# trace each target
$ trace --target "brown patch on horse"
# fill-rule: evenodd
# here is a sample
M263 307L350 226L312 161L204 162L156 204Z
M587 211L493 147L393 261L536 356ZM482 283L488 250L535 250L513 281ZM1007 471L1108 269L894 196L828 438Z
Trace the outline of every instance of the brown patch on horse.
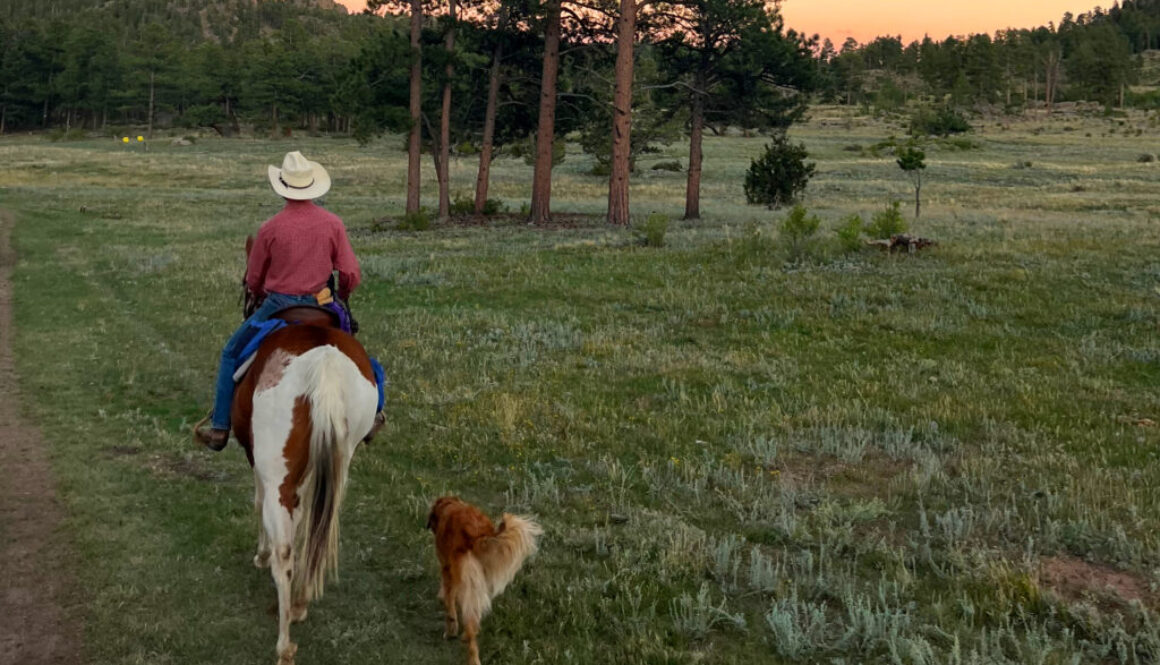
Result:
M263 366L262 371L254 387L254 392L261 392L275 387L280 381L286 368L294 357L282 349L276 348L272 352Z
M288 435L283 451L287 472L279 488L279 503L292 513L299 503L297 490L306 471L310 455L310 443L312 430L311 403L307 397L300 395L295 399L291 429Z

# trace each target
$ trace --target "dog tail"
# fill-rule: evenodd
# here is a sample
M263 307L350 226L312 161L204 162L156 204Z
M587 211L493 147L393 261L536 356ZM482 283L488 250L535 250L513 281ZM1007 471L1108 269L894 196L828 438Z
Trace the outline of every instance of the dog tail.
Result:
M538 550L538 539L543 533L543 529L530 518L504 513L501 523L494 536L478 540L473 549L481 563L486 579L489 592L492 597L499 595L512 580L527 558Z
M464 558L462 572L461 606L465 625L471 625L473 618L477 623L490 610L491 600L502 592L520 569L526 559L538 550L538 539L543 533L543 528L530 518L505 513L496 534L476 541L470 554Z

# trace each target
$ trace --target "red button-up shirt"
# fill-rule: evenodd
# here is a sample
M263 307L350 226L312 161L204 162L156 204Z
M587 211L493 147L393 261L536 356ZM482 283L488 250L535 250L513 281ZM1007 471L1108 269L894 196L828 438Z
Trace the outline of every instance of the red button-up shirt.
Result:
M343 224L339 217L309 201L288 201L284 208L261 226L249 256L245 281L250 290L262 294L273 292L291 295L304 295L317 293L324 287L333 270L339 270L339 296L345 300L362 280L359 264L351 247Z

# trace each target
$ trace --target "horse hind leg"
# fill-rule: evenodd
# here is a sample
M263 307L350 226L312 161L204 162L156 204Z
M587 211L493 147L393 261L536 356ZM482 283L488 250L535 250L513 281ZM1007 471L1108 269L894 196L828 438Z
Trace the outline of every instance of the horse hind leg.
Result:
M270 562L271 573L277 590L279 631L276 649L278 657L278 665L293 665L297 645L290 641L289 628L291 622L293 574L294 561L293 552L293 523L291 515L278 501L276 496L265 496L263 503L263 522L272 547Z
M271 552L269 540L265 526L263 522L263 496L264 492L261 480L257 473L255 473L255 512L259 515L257 551L253 559L253 563L255 567L260 569L269 568Z

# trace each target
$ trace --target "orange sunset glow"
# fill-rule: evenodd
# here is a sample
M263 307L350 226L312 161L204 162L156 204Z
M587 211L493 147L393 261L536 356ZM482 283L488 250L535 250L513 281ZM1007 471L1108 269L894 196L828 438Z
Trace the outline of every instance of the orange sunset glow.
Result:
M936 39L942 39L949 35L976 33L994 33L997 29L1033 27L1059 21L1064 12L1082 13L1094 8L1099 0L1088 2L1072 0L975 0L969 3L953 0L784 0L782 7L787 26L808 34L818 34L831 39L837 47L849 36L864 42L878 35L901 35L905 42L922 38L925 33ZM365 6L364 0L339 0L352 11L361 11Z

